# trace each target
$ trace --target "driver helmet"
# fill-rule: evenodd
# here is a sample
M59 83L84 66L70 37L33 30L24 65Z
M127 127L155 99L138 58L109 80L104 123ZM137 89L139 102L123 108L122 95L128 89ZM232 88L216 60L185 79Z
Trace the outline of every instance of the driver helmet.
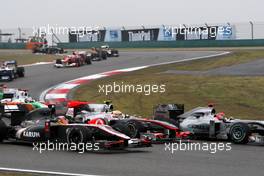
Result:
M219 112L221 113L217 113L215 116L215 118L219 120L224 119L225 113L223 112Z
M27 97L26 99L25 97L25 102L28 103L34 102L32 98L31 97Z
M121 111L117 110L112 112L112 117L115 118L121 118L123 114L122 113Z
M111 100L107 100L103 102L106 104L107 110L107 111L111 111L109 112L113 111L113 107L112 102Z

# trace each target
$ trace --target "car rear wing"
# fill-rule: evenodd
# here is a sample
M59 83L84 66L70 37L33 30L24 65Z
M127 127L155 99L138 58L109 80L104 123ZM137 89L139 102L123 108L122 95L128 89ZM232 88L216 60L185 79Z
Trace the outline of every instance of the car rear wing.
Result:
M159 104L153 108L153 116L154 120L166 121L167 122L171 123L175 125L177 125L178 121L180 120L179 116L184 113L184 104Z
M10 105L0 104L0 118L4 116L10 118L11 120L11 126L13 126L20 125L23 120L25 119L25 115L26 115L28 111L26 111L24 107L19 105Z

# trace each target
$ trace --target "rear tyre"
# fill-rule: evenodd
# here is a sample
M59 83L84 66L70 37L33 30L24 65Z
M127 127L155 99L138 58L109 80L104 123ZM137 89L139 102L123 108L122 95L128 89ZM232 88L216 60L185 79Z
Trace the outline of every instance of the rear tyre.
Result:
M62 64L62 60L60 59L56 59L56 64Z
M81 66L80 61L78 58L76 65L78 66L76 67L80 67Z
M25 77L25 73L23 72L19 74L18 73L19 77Z
M7 134L7 127L5 123L1 120L0 121L0 142L4 142L2 141L6 138Z
M25 76L25 72L24 67L18 67L17 69L17 73L18 77L24 77Z
M230 128L229 135L230 140L233 142L237 144L247 144L249 141L250 130L247 124L243 123L237 123L233 124Z
M13 81L15 77L14 71L13 73L12 71L9 75L9 81Z
M113 128L118 131L130 137L131 138L139 138L140 136L140 131L139 127L136 123L132 121L130 121L123 123L119 123L112 125Z
M107 53L106 52L102 52L102 58L103 60L107 60Z
M118 50L112 50L112 56L117 57L119 57L119 53Z
M91 59L91 57L89 56L87 56L85 61L86 61L87 66L88 65L92 64Z

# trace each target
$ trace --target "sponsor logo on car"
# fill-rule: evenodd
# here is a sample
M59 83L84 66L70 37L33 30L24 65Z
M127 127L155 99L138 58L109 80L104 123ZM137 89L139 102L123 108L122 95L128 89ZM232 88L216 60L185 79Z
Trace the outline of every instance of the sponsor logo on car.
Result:
M40 133L38 132L24 131L23 134L24 137L39 138L40 137Z

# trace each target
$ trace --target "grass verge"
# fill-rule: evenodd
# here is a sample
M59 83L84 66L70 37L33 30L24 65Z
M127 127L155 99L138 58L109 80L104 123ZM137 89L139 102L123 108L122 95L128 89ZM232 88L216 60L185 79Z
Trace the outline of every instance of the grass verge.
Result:
M39 176L42 174L33 174L18 172L4 172L0 171L0 176Z
M41 55L31 54L33 53L29 50L0 50L0 63L1 61L12 60L17 60L17 61L19 65L30 64L40 62L50 62L56 59L61 58L63 57L59 55Z
M182 64L178 64L174 69L180 70L193 71L205 71L211 69L213 69L226 66L230 66L243 63L247 63L247 62L259 59L263 59L264 57L264 50L243 50L239 51L235 51L231 54L227 56L221 56L220 58L216 59L208 59L192 61L187 64L183 63Z

